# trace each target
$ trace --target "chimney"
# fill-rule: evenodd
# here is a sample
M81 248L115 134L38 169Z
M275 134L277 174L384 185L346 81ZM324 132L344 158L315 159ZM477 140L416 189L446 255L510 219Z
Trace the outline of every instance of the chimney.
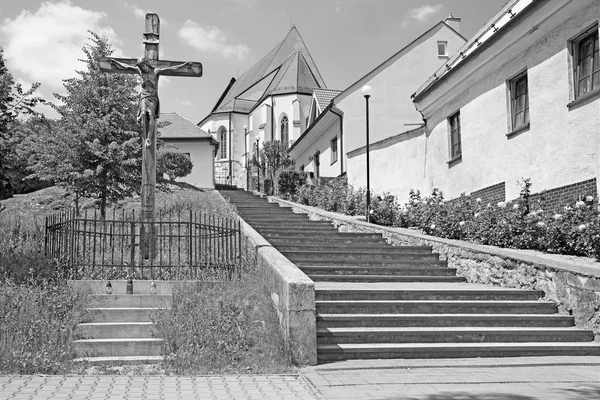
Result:
M447 24L459 33L460 33L460 26L461 18L455 17L450 13L448 17L446 18L444 22Z

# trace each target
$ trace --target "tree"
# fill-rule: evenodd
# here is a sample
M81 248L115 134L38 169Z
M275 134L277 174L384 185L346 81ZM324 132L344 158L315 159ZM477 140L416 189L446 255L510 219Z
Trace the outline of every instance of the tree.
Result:
M270 179L272 189L273 182L277 182L276 177L278 173L282 170L293 166L293 160L289 158L287 147L279 141L275 140L276 141L265 141L260 152L260 157L263 171L264 171L266 179Z
M0 199L11 197L15 188L13 184L17 176L21 177L25 176L24 165L23 163L14 164L14 161L19 159L16 155L16 148L23 138L15 134L18 132L19 125L18 116L28 114L36 114L33 108L40 103L44 103L44 100L33 95L40 85L39 83L34 83L29 90L24 90L21 84L15 82L13 76L8 70L4 61L2 48L0 48Z
M113 50L106 37L102 37L90 31L89 43L82 48L86 57L81 61L86 63L87 70L76 71L78 76L64 81L66 95L54 95L62 104L53 106L62 117L56 131L51 135L40 136L34 143L34 150L30 160L31 177L52 181L76 194L76 207L79 196L96 198L103 218L108 204L139 192L141 162L140 127L136 122L137 97L135 77L122 74L109 75L99 71L98 58L112 56Z
M157 160L157 174L160 179L163 174L167 174L172 182L177 178L186 176L190 174L193 168L193 164L188 154L173 152L165 152L158 155Z

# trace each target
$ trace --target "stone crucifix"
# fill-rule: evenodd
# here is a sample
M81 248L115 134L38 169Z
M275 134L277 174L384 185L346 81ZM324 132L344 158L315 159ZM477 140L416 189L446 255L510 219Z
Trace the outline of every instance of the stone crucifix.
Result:
M179 62L159 60L159 44L160 22L158 15L153 13L146 14L144 40L145 53L143 58L137 59L113 58L100 58L99 63L100 70L107 73L117 73L138 74L142 78L141 89L138 106L138 120L142 125L142 171L141 204L142 227L140 244L144 258L154 259L156 254L156 240L154 223L155 219L156 165L156 144L157 120L160 115L160 110L158 92L158 79L160 75L170 76L201 77L203 72L201 62Z

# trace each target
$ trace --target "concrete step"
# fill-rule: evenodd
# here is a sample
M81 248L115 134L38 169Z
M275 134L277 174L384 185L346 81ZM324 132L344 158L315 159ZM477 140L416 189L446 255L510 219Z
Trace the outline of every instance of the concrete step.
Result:
M343 251L356 252L365 252L367 251L378 252L382 251L394 254L408 253L431 254L431 249L423 247L423 249L415 248L406 248L403 246L393 246L382 240L382 243L374 242L364 243L361 241L356 241L349 246L348 243L317 243L313 241L301 243L291 243L281 240L277 240L271 244L277 245L279 249L290 252L299 251L307 251L339 252Z
M485 301L481 300L469 301L429 300L328 300L324 301L316 301L316 314L355 314L359 313L376 314L476 314L554 314L558 311L555 303L543 301Z
M77 330L77 335L83 339L99 339L122 338L151 338L155 336L153 331L154 325L152 322L105 322L101 323L80 323Z
M324 300L433 300L451 300L455 301L462 300L484 300L488 301L495 300L539 300L544 296L543 292L538 290L498 289L491 287L487 289L405 289L398 290L388 289L331 289L327 290L319 289L315 290L315 298L317 301Z
M300 268L311 266L316 266L334 269L341 267L349 267L353 266L360 267L396 267L400 268L404 267L413 268L447 268L447 261L443 260L427 259L423 260L419 259L411 259L395 260L381 259L374 257L370 260L346 260L309 258L302 258L286 257Z
M316 232L310 235L301 234L297 234L293 232L284 231L280 232L263 232L262 234L264 238L268 240L293 241L303 242L308 241L315 243L328 243L332 242L343 243L353 243L357 241L364 241L362 242L372 241L380 243L386 243L380 234L357 233L329 232L323 232L325 233Z
M163 343L163 339L153 338L112 338L110 339L83 339L74 341L75 349L80 357L88 357L143 356L160 356Z
M151 322L150 315L153 311L159 310L161 308L141 308L137 307L129 308L118 308L113 307L109 308L90 308L86 309L91 313L92 322L100 323L103 322Z
M435 275L431 276L423 275L319 275L307 274L308 277L315 282L362 282L366 283L379 282L457 282L466 282L466 278L452 275Z
M506 343L491 342L487 343L412 343L348 344L317 345L318 363L338 361L349 359L381 359L402 358L406 359L453 358L501 357L550 356L595 356L600 355L600 342L583 342L569 343L551 342L531 343L527 342L521 343Z
M346 327L330 328L317 328L317 344L368 343L470 343L493 342L499 343L516 342L591 342L594 337L592 331L573 328L557 327L431 327Z
M330 223L326 221L310 221L308 220L303 222L285 221L275 223L268 221L249 223L255 230L274 228L281 228L297 230L317 228L325 228L329 229L331 228L335 229L335 227Z
M97 366L111 366L130 365L134 365L155 364L160 363L164 361L164 356L130 356L128 357L83 357L75 359L74 361L79 362L84 362L90 365Z
M332 225L317 225L309 224L301 226L295 226L283 225L275 225L257 226L251 225L256 231L261 232L273 232L292 233L296 235L299 235L303 233L319 231L318 232L334 233L338 230Z
M574 317L569 315L547 314L317 314L317 328L330 327L435 327L441 326L454 327L574 327Z
M280 251L291 261L298 261L315 259L359 261L365 260L370 261L391 260L395 261L414 260L439 260L439 254L433 253L412 252L392 249L388 250L360 250L348 249L344 251L318 250Z
M272 212L272 209L260 214L258 213L250 213L242 211L238 213L246 222L250 224L259 223L267 221L274 223L301 222L309 222L311 221L308 216L304 214L286 213ZM319 222L318 220L313 222Z
M456 276L457 269L453 268L449 268L421 267L417 268L411 267L372 267L352 266L344 267L342 266L333 268L317 266L298 267L306 274L316 276L320 275L338 277L342 280L349 279L348 276L437 276Z
M93 308L134 308L138 307L143 308L170 308L172 303L172 295L135 294L113 294L109 295L105 294L93 294L88 296L90 302L89 306ZM134 291L136 285L134 281Z

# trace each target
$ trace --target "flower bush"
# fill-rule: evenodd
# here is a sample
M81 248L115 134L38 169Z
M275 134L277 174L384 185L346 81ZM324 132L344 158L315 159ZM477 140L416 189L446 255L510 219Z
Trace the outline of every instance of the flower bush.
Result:
M522 189L518 200L490 204L464 194L456 199L444 201L443 193L438 189L434 189L431 195L422 197L420 191L410 190L409 201L403 206L399 205L396 197L387 193L371 196L371 222L386 226L421 229L425 234L440 237L468 241L479 244L520 249L529 249L552 253L600 258L600 213L596 207L597 201L593 196L588 196L566 205L560 213L543 210L530 203L531 183L529 177L520 182ZM350 215L359 215L365 212L365 188L355 189L344 180L338 179L323 185L313 186L303 186L298 189L295 200L300 203Z

